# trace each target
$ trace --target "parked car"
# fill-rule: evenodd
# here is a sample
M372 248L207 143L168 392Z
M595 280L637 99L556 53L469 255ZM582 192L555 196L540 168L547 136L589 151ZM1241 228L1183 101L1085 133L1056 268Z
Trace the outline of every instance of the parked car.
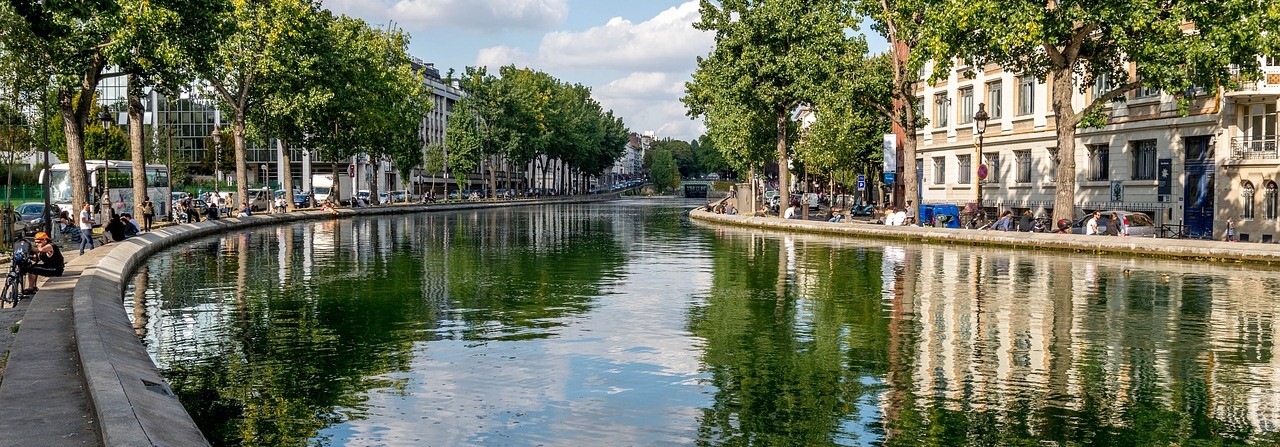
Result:
M816 193L805 193L802 197L802 203L807 203L810 210L815 210L819 209L820 205L820 195Z
M41 202L27 202L18 206L15 210L20 215L20 222L24 224L23 232L29 234L34 232L43 225L43 218L44 204ZM57 205L51 205L51 218L56 219L60 211Z
M293 194L293 200L295 207L300 208L306 208L311 206L312 193L308 191L309 192L302 192Z
M397 190L395 191L391 191L389 196L391 203L402 203L408 201L408 195L406 191L402 190Z
M779 194L780 196L779 190L766 190L764 194L764 202L767 204L768 208L775 211L779 209L780 201Z
M1121 226L1123 234L1136 237L1156 237L1158 231L1152 219L1144 213L1120 210L1100 210L1100 215L1097 224L1100 231L1104 231L1112 213L1116 214L1121 220ZM1085 234L1088 220L1093 216L1088 212L1085 216L1078 218L1072 226L1072 232L1076 234Z

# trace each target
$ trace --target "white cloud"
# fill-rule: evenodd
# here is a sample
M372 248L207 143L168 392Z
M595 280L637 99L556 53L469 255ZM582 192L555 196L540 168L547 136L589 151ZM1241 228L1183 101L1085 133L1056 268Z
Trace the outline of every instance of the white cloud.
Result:
M528 54L518 48L506 46L496 46L482 49L477 53L475 65L489 67L491 73L496 73L497 67L513 64L520 66L527 66Z
M668 9L651 19L637 24L619 17L615 17L602 26L595 27L579 32L553 32L544 36L538 51L538 58L550 65L565 67L605 67L622 70L674 71L692 69L696 56L706 54L713 44L713 34L692 28L693 23L699 19L698 3L690 1Z
M506 30L536 30L547 29L563 22L568 14L567 0L394 0L328 0L324 5L335 12L372 20L394 20L403 27L412 30L421 30L436 27L449 27L487 32Z
M605 108L614 110L634 132L655 131L659 137L668 137L690 141L705 132L705 127L701 120L692 120L686 116L686 109L680 99L684 91L684 82L688 79L688 75L679 75L670 73L636 72L593 89L593 95Z

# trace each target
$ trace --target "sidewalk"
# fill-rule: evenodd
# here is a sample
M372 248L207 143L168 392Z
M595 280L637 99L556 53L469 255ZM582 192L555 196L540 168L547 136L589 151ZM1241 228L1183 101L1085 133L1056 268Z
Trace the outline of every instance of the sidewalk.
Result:
M77 248L68 249L60 245L67 263L63 277L47 279L32 298L22 300L17 308L0 310L0 346L6 359L4 371L0 371L0 402L41 402L39 406L25 405L0 405L0 446L99 446L99 438L89 400L80 371L71 313L72 292L81 273L110 250L100 246L80 257Z

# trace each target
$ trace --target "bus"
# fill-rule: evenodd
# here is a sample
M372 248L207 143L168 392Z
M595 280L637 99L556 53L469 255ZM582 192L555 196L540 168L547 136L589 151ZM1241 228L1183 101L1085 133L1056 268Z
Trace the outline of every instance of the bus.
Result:
M134 203L132 184L132 163L128 161L112 161L94 160L85 162L86 169L89 174L89 186L91 190L91 202L96 207L102 203L104 195L109 195L112 209L118 214L128 213L133 215ZM147 189L147 194L155 205L156 219L166 219L170 206L169 169L166 165L149 164L145 166ZM41 182L49 180L50 202L56 205L62 210L70 211L74 217L76 210L72 210L72 188L68 163L60 163L52 166L47 173L42 171L40 177Z

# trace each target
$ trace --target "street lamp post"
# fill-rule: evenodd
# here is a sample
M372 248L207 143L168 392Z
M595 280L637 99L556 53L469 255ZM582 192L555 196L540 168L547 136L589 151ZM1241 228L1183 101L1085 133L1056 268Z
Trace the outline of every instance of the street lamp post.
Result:
M104 131L102 140L103 160L103 168L100 185L101 187L101 195L96 199L101 201L102 207L100 211L102 215L101 222L107 222L110 216L110 211L111 206L109 194L109 163L107 143L107 132L114 120L109 112L104 109L99 111L98 118Z
M985 103L979 103L977 112L973 115L974 127L974 132L977 136L977 143L975 146L975 161L974 166L979 172L975 175L976 185L976 206L979 211L982 206L982 184L985 180L984 169L985 165L981 163L982 152L985 132L990 117L985 109Z
M215 184L214 193L219 195L220 187L220 163L221 141L221 134L219 126L215 125L214 129L210 135L213 140L213 143L215 151L215 163L214 170ZM221 199L219 196L217 200Z

